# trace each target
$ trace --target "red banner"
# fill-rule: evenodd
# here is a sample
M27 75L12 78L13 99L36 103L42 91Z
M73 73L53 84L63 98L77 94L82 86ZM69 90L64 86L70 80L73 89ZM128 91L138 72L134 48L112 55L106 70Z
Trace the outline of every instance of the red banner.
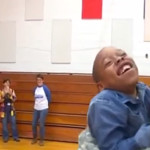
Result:
M102 0L82 0L82 19L101 19L102 17Z

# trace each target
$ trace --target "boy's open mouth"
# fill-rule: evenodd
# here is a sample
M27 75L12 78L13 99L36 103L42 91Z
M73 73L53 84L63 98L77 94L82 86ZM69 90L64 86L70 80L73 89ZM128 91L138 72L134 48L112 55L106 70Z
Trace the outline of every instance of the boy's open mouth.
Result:
M131 69L133 65L132 64L128 62L129 63L125 63L123 64L118 68L117 75L119 75L119 76L125 73Z

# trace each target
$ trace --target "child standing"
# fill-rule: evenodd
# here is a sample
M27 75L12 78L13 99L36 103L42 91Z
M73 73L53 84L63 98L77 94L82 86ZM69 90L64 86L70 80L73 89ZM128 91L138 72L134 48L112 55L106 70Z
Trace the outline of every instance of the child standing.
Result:
M32 123L33 139L31 143L31 144L35 144L37 141L37 126L39 120L40 128L40 138L39 145L42 146L44 145L45 128L45 123L46 117L48 114L49 103L51 99L51 94L49 89L44 83L44 77L40 74L38 74L36 78L37 83L37 87L34 90L34 100L35 98L34 108L33 119Z
M1 92L0 103L1 107L1 111L0 115L1 113L2 125L2 132L3 140L4 142L8 142L9 136L8 128L8 124L9 122L11 123L12 133L12 134L14 141L18 142L20 141L18 137L18 133L16 125L16 116L15 112L14 103L16 100L16 95L14 90L10 88L10 83L11 83L9 79L5 79L3 82L3 88Z

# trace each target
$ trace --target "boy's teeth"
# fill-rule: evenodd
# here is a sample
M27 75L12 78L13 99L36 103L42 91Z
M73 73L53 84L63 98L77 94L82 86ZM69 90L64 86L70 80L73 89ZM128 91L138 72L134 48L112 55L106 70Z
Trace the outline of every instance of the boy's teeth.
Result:
M122 69L121 74L123 74L126 70L131 68L130 65L124 65Z

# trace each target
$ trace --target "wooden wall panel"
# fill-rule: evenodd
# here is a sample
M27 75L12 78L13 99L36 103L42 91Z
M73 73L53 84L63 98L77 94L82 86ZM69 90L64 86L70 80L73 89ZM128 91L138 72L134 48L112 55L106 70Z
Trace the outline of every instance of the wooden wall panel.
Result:
M88 83L90 84L86 83L88 84L82 83L72 83L66 82L62 81L64 82L46 82L47 86L51 89L51 91L69 92L84 93L93 93L97 91L97 89L95 85L96 84L92 84ZM15 82L14 80L13 87L16 90L26 91L24 90L29 91L32 93L33 90L36 85L35 82L30 82L32 81L28 82L27 81L25 82L23 81L19 82L21 81L17 81Z
M69 102L74 103L78 103L78 102L82 104L82 103L85 104L89 104L89 103L91 99L94 95L94 92L93 94L87 93L84 94L82 93L68 92L70 93L66 92L52 91L52 102L56 102L71 103ZM24 91L16 90L17 97L18 101L28 101L33 102L33 93L30 91Z
M58 124L72 126L70 125L75 126L83 126L83 128L86 124L86 116L80 115L73 115L63 114L53 113L49 113L46 119L46 124ZM32 121L33 113L31 112L17 111L16 113L16 117L18 122L30 122Z
M49 112L46 122L46 139L51 140L63 141L70 142L77 142L78 138L78 134L86 127L87 119L86 117L89 103L91 99L98 91L96 86L92 79L91 75L73 74L48 74L44 73L45 82L51 90L52 96L52 101L50 105ZM0 86L2 89L2 83L3 79L9 78L12 83L12 88L14 88L17 96L17 100L15 104L16 112L17 124L19 132L20 137L24 137L31 138L32 136L32 127L31 127L34 103L34 99L32 91L36 85L36 73L18 73L4 72L0 74Z
M78 142L77 138L79 134L84 128L78 128L58 126L46 126L46 132L45 139L50 140L56 141L71 142ZM21 123L17 123L17 127L19 132L19 136L21 137L28 138L32 138L32 131L31 133L32 128L31 124ZM2 134L1 129L1 123L0 126L0 135Z
M93 83L93 80L91 75L89 74L67 74L51 73L42 73L44 77L45 81L52 82L50 81L56 82L54 81L59 82L65 81L67 82L71 82L88 83ZM32 81L32 82L36 81L36 75L39 73L30 73L26 72L28 73L12 72L1 72L0 76L1 76L0 80L7 78L11 78L12 80L19 81Z
M149 86L150 86L150 77L149 76L145 77L144 76L140 76L139 79L142 83L143 82Z
M86 115L88 107L88 105L80 104L76 104L72 103L74 104L70 103L71 104L65 103L51 103L50 106L49 111L53 113L59 113L74 114L79 114ZM25 102L26 101L19 102L19 101L17 102L16 100L15 106L16 110L21 111L29 111L29 112L33 111L33 106L34 106L33 102L27 102L29 101Z
M49 113L46 122L46 139L51 140L70 142L78 142L78 134L86 127L87 121L86 117L88 109L89 103L92 97L97 94L98 90L96 85L93 81L91 75L79 74L48 74L44 74L46 84L48 84L51 90L52 94L52 103L50 104ZM4 72L0 74L0 86L2 89L2 83L3 79L7 78L11 79L12 83L12 87L16 90L17 97L18 99L15 104L16 111L17 117L17 124L19 132L20 137L32 138L32 126L31 128L33 109L34 101L32 93L32 90L36 84L35 78L37 73L18 73ZM146 84L150 85L150 77L140 76L139 80L146 83ZM1 122L0 124L0 135L1 133Z

